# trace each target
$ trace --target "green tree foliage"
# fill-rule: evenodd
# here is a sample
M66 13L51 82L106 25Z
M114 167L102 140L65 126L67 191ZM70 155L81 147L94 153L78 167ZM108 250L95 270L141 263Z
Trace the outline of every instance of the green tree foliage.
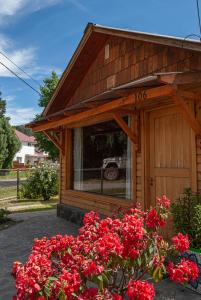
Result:
M52 72L51 77L49 78L44 79L43 83L45 83L40 88L41 96L39 100L39 106L43 108L44 109L48 104L54 92L59 80L59 78L55 72ZM59 156L59 152L58 150L52 142L48 140L46 136L43 135L45 134L39 133L35 133L34 135L36 138L38 147L41 148L39 149L48 153L50 158L54 160L58 158ZM40 119L41 115L36 115L36 120Z
M54 166L51 165L47 163L44 164L34 168L31 172L27 179L26 184L25 182L22 186L21 192L21 196L22 198L33 199L37 199L42 197L44 201L49 200L51 196L59 194L58 193L58 169Z
M1 93L0 95L0 169L4 169L11 168L13 159L15 154L20 148L20 143L15 134L15 132L11 125L9 123L9 118L5 117L6 107L6 101L1 99Z
M18 125L14 127L16 128L15 129L29 136L33 136L33 132L31 128L27 128L23 125Z
M0 117L3 117L5 115L6 109L6 101L1 98L1 94L2 94L0 91Z

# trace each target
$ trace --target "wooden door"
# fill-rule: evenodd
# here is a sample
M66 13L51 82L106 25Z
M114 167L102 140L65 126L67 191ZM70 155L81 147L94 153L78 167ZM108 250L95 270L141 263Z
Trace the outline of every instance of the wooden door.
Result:
M186 187L195 187L195 154L195 138L191 129L176 108L168 108L149 112L149 156L149 168L148 187L150 198L150 204L155 206L155 200L157 196L166 195L173 201L180 196Z

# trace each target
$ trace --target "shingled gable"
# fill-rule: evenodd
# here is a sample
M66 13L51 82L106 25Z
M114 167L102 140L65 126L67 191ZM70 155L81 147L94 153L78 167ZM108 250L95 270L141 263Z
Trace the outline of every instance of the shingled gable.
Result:
M43 117L46 117L55 113L67 107L70 100L74 94L76 90L82 81L85 75L96 58L99 52L103 47L107 40L112 37L116 37L151 43L156 44L160 47L160 45L183 49L183 50L196 51L201 51L201 45L199 41L195 40L185 40L185 39L168 36L165 36L134 31L101 26L89 23L86 28L83 36L73 56L63 74L61 78L53 96L49 104L46 108L43 113Z

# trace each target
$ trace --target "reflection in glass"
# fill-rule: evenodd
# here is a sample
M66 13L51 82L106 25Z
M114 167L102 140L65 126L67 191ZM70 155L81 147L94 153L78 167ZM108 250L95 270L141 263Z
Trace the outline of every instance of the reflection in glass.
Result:
M131 169L132 146L130 141L118 125L113 121L106 122L86 127L74 129L73 142L74 155L73 159L74 165L74 177L73 188L76 190L113 196L121 198L132 199L131 180L132 176ZM130 127L130 120L129 118L125 119Z

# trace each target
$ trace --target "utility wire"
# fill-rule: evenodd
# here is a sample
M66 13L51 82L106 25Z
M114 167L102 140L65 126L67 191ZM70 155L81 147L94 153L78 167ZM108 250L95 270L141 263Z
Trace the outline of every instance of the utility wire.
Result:
M26 81L12 70L4 64L5 63L0 62L1 65L3 66L10 72L25 84L28 86L38 94L41 96L42 96L40 92L33 87Z
M14 65L20 70L33 81L39 86L41 85L30 75L26 72L20 67L12 60L3 52L0 50L0 54L3 56Z
M200 38L200 42L201 40L201 25L200 14L199 1L200 0L196 0L197 6L198 22L199 24Z

